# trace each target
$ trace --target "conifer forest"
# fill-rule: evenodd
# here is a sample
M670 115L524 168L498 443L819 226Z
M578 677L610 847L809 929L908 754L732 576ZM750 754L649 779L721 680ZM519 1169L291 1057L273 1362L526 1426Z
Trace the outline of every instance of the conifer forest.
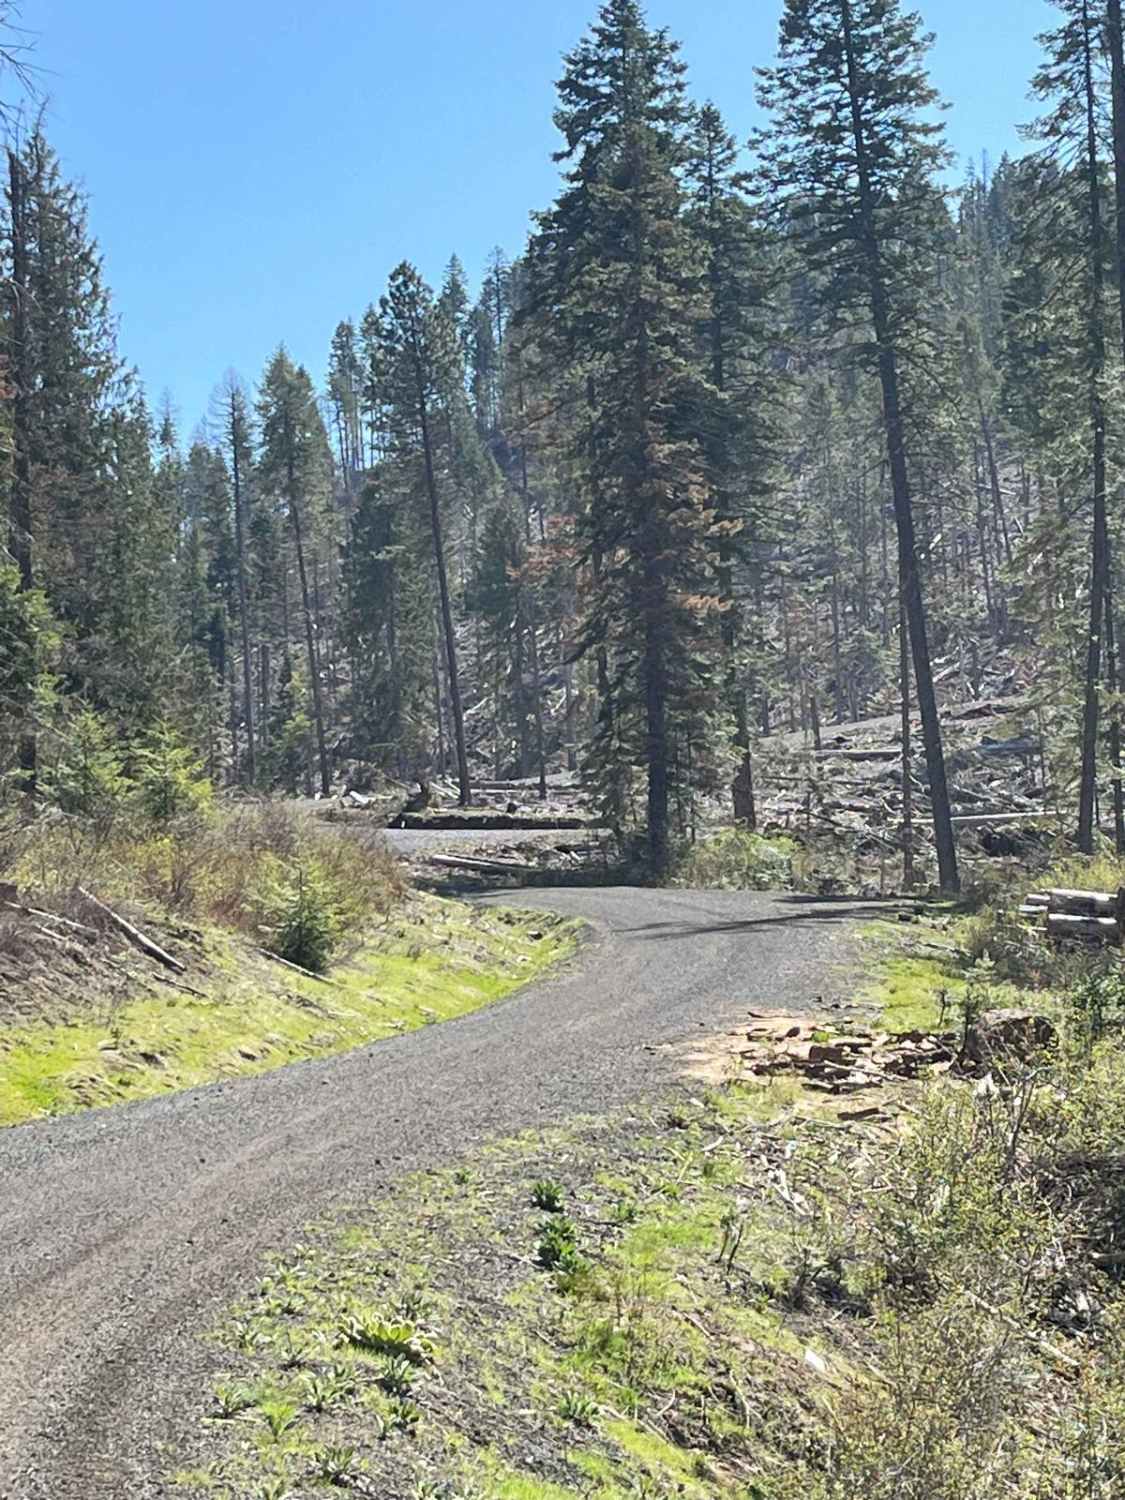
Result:
M455 253L431 287L409 257L324 334L324 375L293 362L280 308L276 350L262 371L216 370L211 409L188 427L140 385L119 342L96 213L51 146L49 113L9 106L2 277L4 365L0 417L8 523L0 586L0 762L7 805L89 812L159 763L172 790L204 776L216 793L314 797L396 781L450 783L465 806L480 782L579 776L601 818L658 876L707 820L758 827L772 746L796 735L813 755L845 724L900 714L921 758L912 807L898 796L890 839L950 891L960 880L944 706L1021 695L1052 807L1084 852L1105 836L1124 849L1119 598L1125 354L1125 73L1119 0L1060 0L1042 46L1019 157L954 163L927 68L927 22L897 0L782 0L777 57L746 76L767 121L753 134L692 93L689 61L635 0L606 0L542 94L557 129L557 195L529 206L530 236L467 271ZM18 94L24 63L10 52L6 98Z
M0 1328L0 1500L862 1500L1123 1500L1125 1460L1125 0L432 0L0 1Z

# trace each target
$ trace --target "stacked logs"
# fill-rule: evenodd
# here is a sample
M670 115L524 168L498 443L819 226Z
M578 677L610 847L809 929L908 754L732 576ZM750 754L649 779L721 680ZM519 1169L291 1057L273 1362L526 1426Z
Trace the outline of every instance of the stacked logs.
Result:
M1079 941L1087 944L1120 946L1125 932L1125 887L1114 893L1066 889L1056 889L1029 894L1019 909L1020 916L1043 924L1043 931L1054 941Z

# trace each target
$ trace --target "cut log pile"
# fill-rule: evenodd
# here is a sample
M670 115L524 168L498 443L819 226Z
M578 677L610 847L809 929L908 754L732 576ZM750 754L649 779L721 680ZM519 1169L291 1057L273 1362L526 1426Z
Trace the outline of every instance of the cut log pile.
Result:
M1060 888L1028 894L1019 908L1019 915L1039 926L1046 936L1055 941L1081 942L1090 945L1107 945L1120 946L1125 932L1125 887L1113 893Z

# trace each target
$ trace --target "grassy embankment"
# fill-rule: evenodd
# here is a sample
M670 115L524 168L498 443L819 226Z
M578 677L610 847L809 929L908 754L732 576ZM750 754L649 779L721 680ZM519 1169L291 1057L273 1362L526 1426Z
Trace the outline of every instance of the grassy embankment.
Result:
M885 987L918 1008L946 989L948 1021L1018 996L1056 1021L1057 1045L1033 1057L1006 1057L987 1077L939 1077L841 1101L805 1093L791 1080L666 1099L627 1118L586 1122L564 1132L502 1143L470 1160L405 1181L346 1224L324 1224L267 1269L211 1343L212 1390L201 1390L197 1441L178 1477L189 1494L298 1500L333 1484L363 1493L457 1500L720 1500L1109 1500L1125 1492L1125 1172L1119 1148L1125 1125L1125 993L1118 956L1082 965L1058 958L1012 926L1007 895L960 927L904 930L896 936L941 946L908 960L882 935Z
M543 915L487 910L408 891L375 835L319 825L277 807L217 815L158 831L117 828L108 833L67 824L24 831L7 861L6 878L18 884L22 901L48 914L42 917L6 911L0 925L0 1126L265 1071L295 1060L332 1054L471 1011L496 1000L542 974L573 950L576 928ZM172 973L131 947L73 892L78 870L86 887L131 918L185 966L184 974ZM263 949L288 953L326 971L320 978L277 963Z

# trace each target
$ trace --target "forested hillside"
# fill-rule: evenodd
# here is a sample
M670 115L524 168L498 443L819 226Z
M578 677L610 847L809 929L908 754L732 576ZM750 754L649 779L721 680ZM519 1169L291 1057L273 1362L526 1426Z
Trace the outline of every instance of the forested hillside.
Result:
M905 687L924 749L940 881L958 885L939 705L1019 694L1045 742L1054 793L1088 852L1112 806L1125 848L1119 763L1121 661L1115 632L1125 347L1125 95L1120 0L1056 0L1021 159L954 164L926 68L926 23L894 0L783 0L778 56L756 76L767 124L747 142L752 69L769 60L747 56L746 118L730 120L692 93L686 58L634 0L608 0L564 62L555 97L559 193L535 209L528 244L495 251L477 280L452 256L440 286L428 286L408 259L325 334L327 378L294 364L279 306L276 351L262 372L217 372L211 411L187 429L145 395L120 349L91 207L50 148L49 125L10 121L3 231L1 446L10 526L0 579L0 765L8 804L92 815L146 789L166 815L199 788L312 795L376 780L452 776L468 804L475 780L580 770L612 829L643 829L655 873L708 809L753 828L758 757L774 735L897 712Z

